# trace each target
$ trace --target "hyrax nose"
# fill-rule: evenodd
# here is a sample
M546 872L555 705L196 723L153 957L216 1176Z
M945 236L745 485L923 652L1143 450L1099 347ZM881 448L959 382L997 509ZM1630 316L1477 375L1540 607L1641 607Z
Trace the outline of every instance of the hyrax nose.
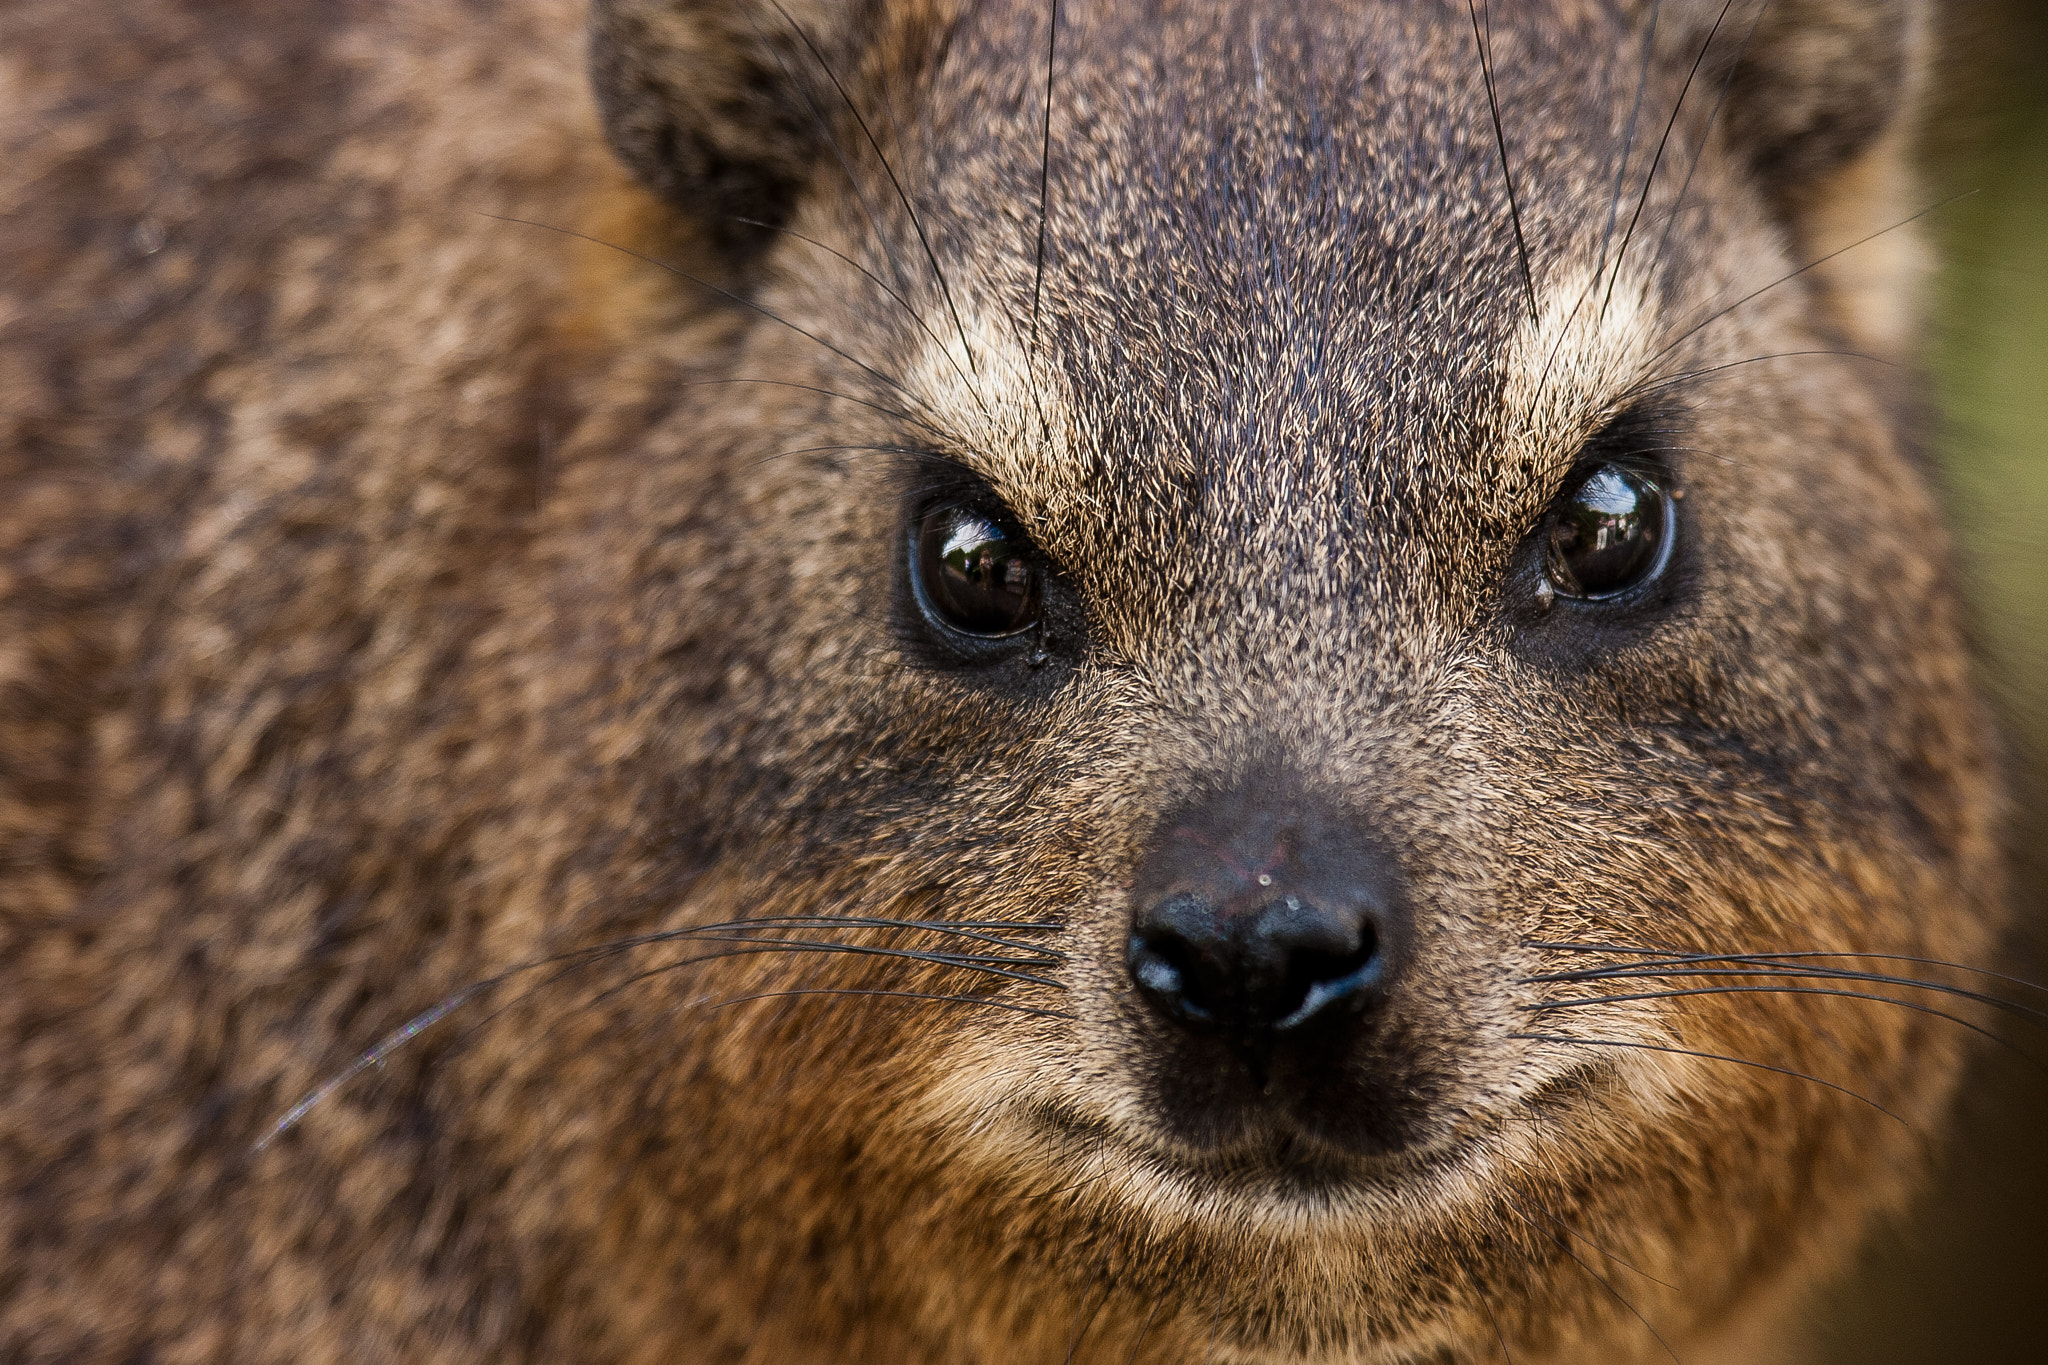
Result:
M1338 821L1297 809L1285 815L1247 809L1233 799L1168 820L1136 879L1127 963L1138 991L1158 1013L1186 1029L1255 1041L1354 1016L1378 1001L1389 987L1399 926L1392 868L1362 835Z
M1384 969L1370 907L1355 904L1326 907L1289 892L1246 912L1230 914L1199 893L1183 892L1145 909L1135 919L1129 952L1133 979L1158 1010L1186 1026L1244 1033L1288 1030L1327 1010L1361 1003Z

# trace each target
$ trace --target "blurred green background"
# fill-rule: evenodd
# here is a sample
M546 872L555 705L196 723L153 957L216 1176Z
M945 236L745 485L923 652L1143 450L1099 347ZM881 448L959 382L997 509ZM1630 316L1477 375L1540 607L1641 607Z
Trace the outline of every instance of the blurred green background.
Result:
M1945 31L1936 116L1927 143L1928 201L1967 194L1926 219L1943 261L1935 286L1931 357L1943 411L1938 444L1978 612L1984 675L2009 727L2021 781L2019 830L2023 924L2010 953L2014 971L2048 983L2048 7L2039 0L1936 0ZM1816 1314L1829 1365L2048 1365L2048 1074L2005 1055L1985 1058L1966 1087L1942 1174L1909 1219L1873 1241L1858 1272ZM2006 1032L2048 1066L2048 1030L2017 1025Z

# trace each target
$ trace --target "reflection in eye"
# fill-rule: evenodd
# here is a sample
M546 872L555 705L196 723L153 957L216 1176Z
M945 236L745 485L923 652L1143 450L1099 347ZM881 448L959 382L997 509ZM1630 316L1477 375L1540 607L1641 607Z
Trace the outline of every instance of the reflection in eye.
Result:
M1546 573L1557 592L1572 597L1594 599L1616 595L1662 569L1670 521L1668 496L1649 475L1607 463L1595 469L1552 514L1546 550Z
M1000 528L988 516L950 504L927 512L917 534L915 569L927 611L953 630L980 636L1011 635L1032 625L1039 613L1039 574L1027 541Z

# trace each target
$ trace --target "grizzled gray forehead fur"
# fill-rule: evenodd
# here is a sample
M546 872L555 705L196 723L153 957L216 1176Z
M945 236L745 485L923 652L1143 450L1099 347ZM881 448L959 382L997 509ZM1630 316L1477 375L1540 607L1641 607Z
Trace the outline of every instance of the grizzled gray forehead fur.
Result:
M1253 565L1262 582L1353 598L1365 583L1422 605L1483 581L1541 509L1587 431L1561 431L1530 468L1501 447L1509 353L1535 302L1580 281L1554 279L1559 259L1590 260L1627 229L1641 166L1618 185L1646 38L1615 13L1560 17L1547 6L1504 9L1487 27L1532 274L1525 279L1473 22L1462 4L1256 7L1061 5L1050 92L1051 155L1043 164L1049 5L983 5L959 20L926 78L927 144L906 175L947 282L943 296L907 224L881 249L869 221L843 209L846 233L914 278L929 334L899 341L947 353L917 372L956 392L944 410L967 417L952 455L986 472L1041 540L1140 595L1173 581L1221 585ZM1023 417L991 435L973 417L991 404ZM1046 191L1042 276L1036 239L1041 171ZM1672 97L1661 64L1649 77L1663 109ZM1571 395L1593 414L1616 395ZM1641 301L1627 288L1606 306L1633 310ZM886 194L860 208L889 217Z

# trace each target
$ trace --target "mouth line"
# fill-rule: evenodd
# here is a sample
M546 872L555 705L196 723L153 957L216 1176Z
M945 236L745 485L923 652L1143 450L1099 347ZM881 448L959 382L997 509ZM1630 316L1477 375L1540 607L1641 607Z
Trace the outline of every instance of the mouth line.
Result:
M1032 1120L1056 1139L1096 1155L1113 1154L1139 1166L1157 1180L1197 1198L1225 1197L1298 1206L1324 1204L1338 1198L1389 1189L1441 1158L1418 1150L1391 1155L1363 1155L1343 1150L1279 1123L1263 1125L1260 1130L1227 1146L1208 1151L1191 1150L1054 1103L1033 1107Z
M1224 1197L1310 1208L1379 1195L1396 1197L1419 1182L1446 1175L1477 1158L1490 1138L1513 1124L1557 1123L1597 1094L1602 1077L1615 1070L1610 1059L1599 1059L1573 1067L1500 1108L1467 1115L1436 1140L1394 1153L1366 1154L1343 1150L1279 1121L1266 1123L1250 1136L1212 1151L1195 1151L1087 1114L1056 1101L1030 1107L1030 1121L1064 1143L1092 1153L1120 1155L1182 1192L1202 1198Z

